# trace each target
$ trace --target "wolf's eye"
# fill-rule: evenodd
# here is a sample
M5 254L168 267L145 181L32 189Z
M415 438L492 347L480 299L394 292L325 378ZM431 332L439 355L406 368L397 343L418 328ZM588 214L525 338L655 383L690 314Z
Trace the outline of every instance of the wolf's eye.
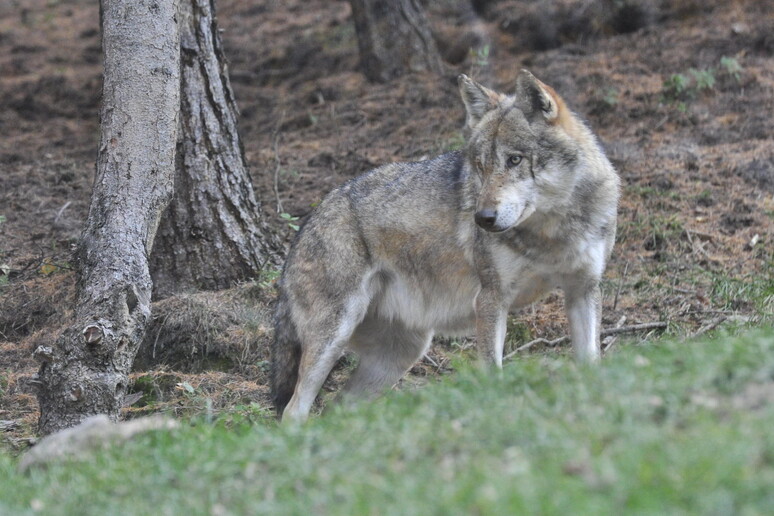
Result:
M512 155L507 158L507 162L506 163L509 168L515 167L519 165L521 162L523 158L521 155Z
M484 168L484 167L483 163L481 159L477 159L476 162L476 169L479 175L483 174Z

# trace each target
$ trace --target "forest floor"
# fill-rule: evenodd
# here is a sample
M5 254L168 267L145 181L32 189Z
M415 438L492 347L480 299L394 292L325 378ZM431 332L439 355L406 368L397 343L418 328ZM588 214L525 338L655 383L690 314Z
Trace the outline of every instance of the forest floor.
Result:
M667 333L683 337L725 325L729 327L770 322L774 292L774 120L774 14L765 2L734 0L641 2L639 9L616 10L606 1L559 0L540 4L526 0L484 2L478 14L460 0L428 3L430 19L447 62L444 77L414 74L383 84L369 84L358 70L357 43L348 2L315 0L220 0L218 17L236 98L241 110L241 133L256 192L270 226L288 242L294 231L280 214L303 218L335 186L379 164L420 159L461 147L464 111L456 89L456 74L464 72L501 91L512 90L518 70L525 67L558 91L595 131L623 180L617 244L605 275L603 326L665 321ZM41 343L52 343L72 312L74 285L71 252L87 213L98 140L101 63L98 3L94 0L33 0L0 4L0 422L4 442L12 448L25 447L34 434L38 413L31 379L37 369L30 352ZM134 391L144 395L126 410L128 415L158 411L178 413L253 404L268 407L266 379L273 274L223 292L186 294L156 302L147 344L135 365ZM567 334L561 296L555 294L512 317L507 353L538 337L553 339ZM468 341L443 341L436 346L401 385L414 387L450 370L453 356L472 353ZM650 338L646 330L606 344L611 349ZM524 353L565 353L564 347L535 344ZM332 392L349 364L345 359L327 388Z

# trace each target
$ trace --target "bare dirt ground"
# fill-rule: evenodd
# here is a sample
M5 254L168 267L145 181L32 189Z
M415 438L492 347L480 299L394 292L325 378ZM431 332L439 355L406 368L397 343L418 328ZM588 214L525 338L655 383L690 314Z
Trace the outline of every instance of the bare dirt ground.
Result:
M358 71L357 43L347 1L298 0L272 1L220 0L218 15L234 89L242 112L241 132L256 191L270 224L288 241L294 232L279 215L283 212L303 218L330 189L379 163L428 157L460 146L463 112L454 77L463 71L503 91L512 89L518 69L526 67L557 90L594 128L623 179L624 193L620 208L618 241L604 284L604 326L667 320L668 332L685 336L717 324L755 323L770 318L773 286L771 241L774 236L774 10L768 2L746 0L618 2L583 0L476 2L478 13L462 0L427 1L429 16L448 66L445 76L410 75L386 84L370 85ZM23 447L33 433L37 417L31 351L40 343L52 343L70 313L74 287L70 253L87 213L98 135L101 64L98 3L94 0L14 0L0 4L0 216L0 326L0 429L7 444ZM126 409L128 414L162 410L183 413L267 402L266 375L271 286L265 278L225 292L179 296L156 303L154 320L135 372L135 404ZM511 349L539 336L553 339L566 333L560 295L556 295L513 317ZM439 344L404 383L408 387L449 369L449 355L469 350L466 343ZM530 352L563 352L561 348L534 345Z

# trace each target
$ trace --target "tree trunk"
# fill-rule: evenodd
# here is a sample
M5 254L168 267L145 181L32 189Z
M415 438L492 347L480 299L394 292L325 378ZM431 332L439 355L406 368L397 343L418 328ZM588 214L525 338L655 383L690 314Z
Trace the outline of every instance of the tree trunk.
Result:
M179 106L180 60L176 0L102 0L103 24L104 79L100 145L88 219L77 249L78 285L74 324L65 330L52 347L40 346L33 355L42 363L38 376L41 433L46 434L75 425L91 415L106 414L114 421L118 418L128 381L127 376L143 336L150 313L151 287L148 259L160 217L172 195Z
M363 72L369 80L376 82L384 82L408 72L425 71L436 73L442 73L441 59L422 8L418 0L350 0L358 39Z
M158 238L151 259L155 298L161 298L180 291L220 289L231 286L238 280L256 276L265 265L278 262L279 245L262 221L260 204L256 200L245 164L243 151L237 128L238 111L230 85L227 68L216 23L214 0L181 0L180 15L181 45L181 112L175 180L175 195L160 224Z

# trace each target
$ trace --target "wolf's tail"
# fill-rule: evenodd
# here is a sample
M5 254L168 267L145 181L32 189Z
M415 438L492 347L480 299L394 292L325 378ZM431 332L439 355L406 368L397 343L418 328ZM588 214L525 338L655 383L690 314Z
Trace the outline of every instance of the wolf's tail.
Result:
M290 308L289 303L285 295L281 293L279 298L275 315L275 336L271 352L272 357L271 368L271 394L275 406L277 417L281 417L286 406L293 396L298 375L299 365L301 357L301 343L295 326L290 315Z

